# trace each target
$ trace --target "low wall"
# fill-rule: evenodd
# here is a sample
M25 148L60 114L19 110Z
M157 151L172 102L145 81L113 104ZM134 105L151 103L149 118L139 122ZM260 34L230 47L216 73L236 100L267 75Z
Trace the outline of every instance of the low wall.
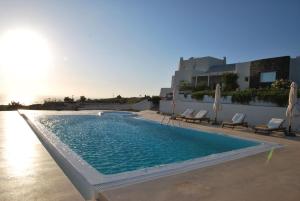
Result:
M131 105L131 108L134 110L142 111L143 110L147 110L151 109L152 105L152 102L151 102L147 100L142 100L144 101L141 101L137 103Z
M194 102L213 103L214 101L214 97L206 95L204 95L203 99L200 101L192 98L190 94L185 97L184 95L180 94L176 97L178 101L189 102ZM250 101L248 105L259 106L272 106L276 107L279 106L275 103L262 101L257 98L256 97L254 101ZM236 103L232 102L232 96L222 96L220 100L222 102L220 103L229 104L238 104L240 103ZM300 102L300 98L298 98L299 103Z
M114 104L96 103L87 103L79 107L80 110L134 110L138 111L147 110L151 109L152 105L152 103L151 102L147 100L144 100L134 104Z
M285 107L261 106L246 105L236 104L222 104L222 110L218 114L218 120L224 120L228 121L232 118L235 113L240 112L246 114L246 120L250 126L267 123L271 118L281 118L286 119L285 113L287 112ZM213 109L213 103L194 102L176 101L175 104L175 114L179 114L188 108L194 109L196 111L203 109L208 111L208 116L212 119L215 117ZM172 101L161 100L160 103L160 109L159 107L160 112L170 114L172 113ZM294 117L292 125L293 129L300 130L300 116ZM286 127L287 122L286 120L285 125Z

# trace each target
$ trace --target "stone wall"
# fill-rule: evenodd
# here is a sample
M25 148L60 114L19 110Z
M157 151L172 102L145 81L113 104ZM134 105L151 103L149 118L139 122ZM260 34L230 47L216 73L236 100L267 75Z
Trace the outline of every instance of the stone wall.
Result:
M281 79L289 79L289 74L290 58L289 56L285 56L283 57L278 57L274 58L264 59L253 61L251 62L250 69L250 85L249 83L250 88L256 88L263 87L271 85L271 83L261 83L260 80L260 74L263 72L276 72L276 80Z
M293 58L291 58L290 65L290 80L291 80L297 83L299 88L300 86L300 55L299 57Z

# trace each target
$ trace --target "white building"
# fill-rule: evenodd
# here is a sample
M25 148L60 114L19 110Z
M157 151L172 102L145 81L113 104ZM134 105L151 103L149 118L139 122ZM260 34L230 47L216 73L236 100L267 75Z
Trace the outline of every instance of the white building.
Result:
M201 86L206 86L213 89L217 83L221 83L221 78L224 73L234 73L238 75L238 79L237 82L240 89L253 88L257 88L269 85L274 81L278 79L288 79L297 82L298 86L300 83L300 57L292 58L289 56L275 57L239 63L227 64L226 61L226 56L222 59L206 56L208 57L194 58L192 57L186 60L180 58L178 69L172 77L171 88L162 88L160 94L161 98L172 98L174 88L177 95L180 88L178 87L184 83L194 87Z

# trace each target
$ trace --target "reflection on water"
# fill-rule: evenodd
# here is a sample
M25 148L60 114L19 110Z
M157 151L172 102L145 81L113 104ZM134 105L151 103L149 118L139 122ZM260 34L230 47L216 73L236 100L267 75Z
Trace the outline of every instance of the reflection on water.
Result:
M4 122L4 127L3 131L4 135L3 143L4 147L3 153L4 161L1 161L8 166L9 175L14 176L24 176L29 174L33 174L35 170L34 165L34 161L36 157L36 145L38 141L34 135L33 136L30 129L24 121L17 113L13 112L5 115Z

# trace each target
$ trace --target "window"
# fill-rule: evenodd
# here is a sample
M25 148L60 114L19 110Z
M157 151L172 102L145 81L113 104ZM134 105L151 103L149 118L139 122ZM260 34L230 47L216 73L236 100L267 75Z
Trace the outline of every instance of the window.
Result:
M260 75L260 82L264 83L271 82L275 81L276 79L276 72L261 72Z
M249 77L247 76L244 78L245 82L248 82L249 81Z

